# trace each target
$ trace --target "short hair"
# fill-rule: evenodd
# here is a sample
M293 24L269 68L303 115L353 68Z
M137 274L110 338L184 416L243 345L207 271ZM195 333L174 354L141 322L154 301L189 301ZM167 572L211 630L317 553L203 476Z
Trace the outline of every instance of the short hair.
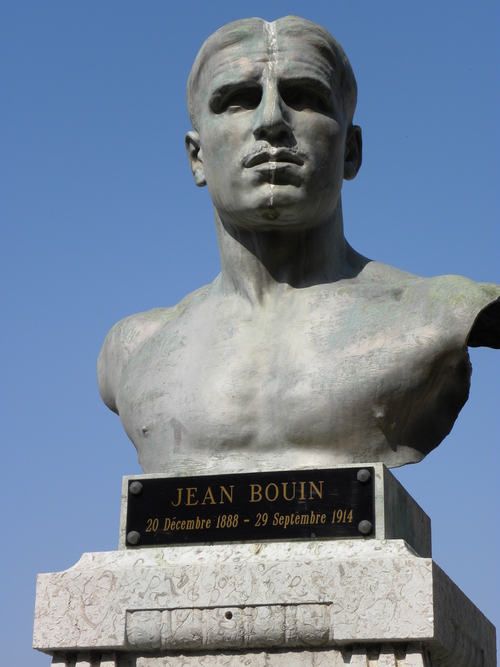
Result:
M320 25L293 15L289 15L274 22L283 29L288 36L299 37L307 33L313 37L317 48L330 64L337 75L342 107L348 123L352 122L357 101L357 83L350 63L342 47L328 31ZM266 21L259 18L248 18L229 23L219 29L205 40L196 57L188 79L186 94L188 110L193 128L198 131L198 113L196 92L198 88L202 70L210 58L214 50L221 50L231 45L253 38L257 27L262 28Z

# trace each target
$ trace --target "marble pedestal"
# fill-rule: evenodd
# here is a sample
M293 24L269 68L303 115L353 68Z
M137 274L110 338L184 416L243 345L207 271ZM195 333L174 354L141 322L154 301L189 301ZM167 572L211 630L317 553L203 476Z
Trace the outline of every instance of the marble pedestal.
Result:
M251 667L369 667L496 667L494 627L429 557L418 553L415 542L423 552L430 547L421 531L429 524L419 507L409 502L405 511L397 516L406 517L407 540L398 537L397 521L377 522L378 530L372 538L356 540L325 540L125 549L109 552L84 554L77 564L65 572L38 575L33 647L53 655L53 665L64 667L216 667L243 665ZM382 485L377 493L378 509L383 508L392 476L382 468L377 468L377 476ZM388 539L387 530L391 524L396 535Z

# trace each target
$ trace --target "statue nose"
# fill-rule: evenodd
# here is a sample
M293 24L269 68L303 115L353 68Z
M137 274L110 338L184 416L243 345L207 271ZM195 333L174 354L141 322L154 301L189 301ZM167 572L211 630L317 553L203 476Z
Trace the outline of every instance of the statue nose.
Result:
M286 107L276 87L272 86L264 89L261 101L255 113L253 125L253 131L254 135L257 140L265 140L278 143L289 140L293 136L292 131L289 121Z

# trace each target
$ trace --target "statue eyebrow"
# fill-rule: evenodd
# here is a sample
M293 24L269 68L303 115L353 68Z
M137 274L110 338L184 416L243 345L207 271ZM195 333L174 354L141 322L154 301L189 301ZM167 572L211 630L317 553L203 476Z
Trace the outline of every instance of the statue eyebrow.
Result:
M310 76L292 77L289 76L278 79L278 88L285 88L301 87L312 88L316 90L329 99L332 96L333 92L332 88L319 78Z
M261 87L261 75L256 75L255 77L245 78L222 84L214 89L210 95L210 102L215 99L219 99L228 95L235 91L246 88ZM310 76L284 76L278 78L278 87L282 86L287 86L302 85L319 89L321 93L329 96L333 93L331 87L319 78Z
M222 84L213 90L210 96L210 103L215 99L219 99L228 95L237 90L248 88L261 87L259 81L259 77L253 77L249 79L240 79L233 82L226 83Z

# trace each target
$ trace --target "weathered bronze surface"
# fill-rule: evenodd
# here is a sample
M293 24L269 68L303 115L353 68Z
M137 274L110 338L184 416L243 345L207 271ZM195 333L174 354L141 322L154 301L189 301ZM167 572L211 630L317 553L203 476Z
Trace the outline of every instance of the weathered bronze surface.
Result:
M344 237L341 195L343 179L354 179L362 163L361 129L352 122L357 96L355 77L341 47L324 28L294 16L270 23L254 18L229 24L212 35L201 48L189 78L187 95L193 130L187 133L186 146L195 184L207 187L213 200L222 271L213 282L185 297L177 306L136 314L118 323L107 336L98 364L100 392L107 406L120 415L125 430L137 448L143 471L193 474L296 469L379 461L393 467L420 460L447 436L468 396L471 370L467 345L500 347L500 287L452 275L426 279L365 258L351 248Z

